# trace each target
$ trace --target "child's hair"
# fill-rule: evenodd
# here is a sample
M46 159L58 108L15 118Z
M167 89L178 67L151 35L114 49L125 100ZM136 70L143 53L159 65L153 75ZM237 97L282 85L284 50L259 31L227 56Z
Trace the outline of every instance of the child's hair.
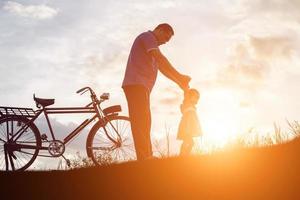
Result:
M200 95L199 91L193 88L191 88L187 90L184 93L184 103L191 103L192 98L193 99L195 104L197 103L200 97Z

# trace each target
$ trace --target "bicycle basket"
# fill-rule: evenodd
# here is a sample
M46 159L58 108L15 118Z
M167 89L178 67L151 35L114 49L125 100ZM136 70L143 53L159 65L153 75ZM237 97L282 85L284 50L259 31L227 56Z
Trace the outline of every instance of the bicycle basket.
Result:
M103 110L104 115L105 115L108 116L106 115L116 114L121 111L121 106L119 105L114 105L116 106L111 106L104 109Z
M31 108L26 108L10 107L0 107L0 117L15 116L22 116L30 118L35 116L35 111Z

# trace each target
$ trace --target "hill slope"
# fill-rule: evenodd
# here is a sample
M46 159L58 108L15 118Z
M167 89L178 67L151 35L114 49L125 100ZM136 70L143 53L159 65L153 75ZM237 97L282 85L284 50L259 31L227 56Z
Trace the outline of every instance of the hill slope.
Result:
M157 160L150 160L142 162L132 162L104 167L64 171L31 171L20 173L0 173L1 187L1 199L14 199L18 197L24 199L129 199L244 199L300 199L300 163L299 159L300 147L300 140L298 139L288 143L272 147L252 149L233 150L229 152L225 152L206 156L195 156L180 158L173 158ZM4 195L8 198L2 198Z

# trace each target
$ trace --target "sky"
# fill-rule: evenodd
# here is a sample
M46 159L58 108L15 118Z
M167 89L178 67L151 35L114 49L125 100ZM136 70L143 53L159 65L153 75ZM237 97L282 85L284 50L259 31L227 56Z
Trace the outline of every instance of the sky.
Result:
M74 92L82 87L89 86L99 93L110 92L111 100L104 105L122 104L123 114L127 116L127 105L121 86L128 56L132 44L136 36L145 31L152 30L160 23L167 22L173 26L175 34L168 43L160 47L162 52L179 72L189 75L193 78L189 86L199 89L201 96L197 109L203 131L201 143L203 149L223 146L229 139L253 130L259 134L272 133L274 122L281 126L283 130L288 130L286 120L299 120L300 98L298 94L300 87L299 55L300 51L300 42L299 38L300 28L300 0L217 0L213 1L197 0L178 1L174 0L157 1L149 0L106 1L94 0L85 1L55 0L43 0L10 1L0 0L0 72L1 76L0 93L0 105L5 106L36 107L32 98L33 93L40 97L56 99L55 106L81 106L89 102L88 96L80 96ZM156 84L151 95L152 123L152 139L159 142L162 148L166 130L170 130L172 151L176 154L180 144L176 139L177 128L181 115L179 108L184 95L176 84L159 74ZM62 135L76 125L81 117L61 116L53 116L53 123ZM72 151L83 150L86 132L71 146ZM40 162L38 167L47 168L46 162ZM44 125L41 119L38 123L44 130Z

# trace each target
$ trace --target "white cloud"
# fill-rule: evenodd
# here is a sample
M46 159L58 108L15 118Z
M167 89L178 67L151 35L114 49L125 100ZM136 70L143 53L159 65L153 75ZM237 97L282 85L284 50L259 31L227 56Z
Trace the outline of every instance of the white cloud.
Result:
M45 5L23 5L19 3L11 1L9 1L4 4L3 9L11 13L24 17L28 17L36 19L47 19L52 18L58 14L58 10L55 9L47 6Z

